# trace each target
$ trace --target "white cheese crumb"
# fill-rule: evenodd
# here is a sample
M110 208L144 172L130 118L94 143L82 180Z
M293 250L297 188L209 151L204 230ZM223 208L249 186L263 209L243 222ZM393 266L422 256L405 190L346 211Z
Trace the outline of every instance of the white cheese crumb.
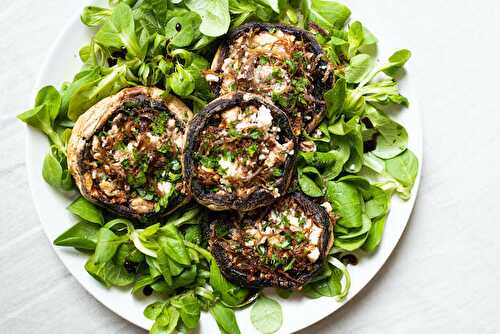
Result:
M184 135L179 135L175 138L174 142L177 147L181 149L185 148L184 147Z
M206 80L210 82L217 82L219 81L219 77L213 74L207 74L205 77Z
M270 109L262 105L261 105L258 110L257 117L257 122L260 126L265 127L269 127L272 125L273 117L272 117Z
M262 46L264 46L268 44L272 44L276 42L279 39L269 33L265 32L259 34L254 37L254 41Z
M175 128L176 123L175 119L171 118L170 118L167 123L168 128L171 129Z
M229 123L238 120L238 116L241 110L240 107L235 107L225 111L222 115L223 119L225 119L227 123Z
M171 189L172 189L172 185L170 182L166 181L162 182L159 182L157 185L157 187L160 193L164 196L170 193Z
M224 159L220 159L219 161L219 165L225 170L228 176L232 176L233 177L237 175L238 175L238 170L235 165L235 164L228 160Z
M254 246L254 240L247 240L246 242L245 240L245 245L246 247L250 247Z
M271 78L272 76L273 71L273 67L270 65L260 65L255 68L254 75L255 81L258 83L264 82Z
M152 133L148 132L145 134L147 135L149 139L152 144L157 144L159 140L159 137L151 134ZM174 119L174 123L175 125L175 121Z
M310 261L311 262L313 263L317 261L320 255L319 249L316 247L310 252L309 252L307 256Z
M312 226L312 231L310 232L309 237L310 243L314 245L318 245L320 236L321 236L322 229L315 225Z

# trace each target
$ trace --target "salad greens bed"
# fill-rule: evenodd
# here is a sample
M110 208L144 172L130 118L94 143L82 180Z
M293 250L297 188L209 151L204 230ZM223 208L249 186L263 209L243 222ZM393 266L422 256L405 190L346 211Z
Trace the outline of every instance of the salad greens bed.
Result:
M197 113L214 98L203 75L220 39L228 30L250 21L280 22L307 29L315 34L334 70L335 82L324 96L327 106L327 116L313 135L303 134L317 150L300 152L297 166L298 186L307 196L329 200L337 217L334 246L324 269L301 292L277 290L279 297L287 298L293 293L312 298L327 296L343 300L348 293L350 280L346 265L353 256L375 252L381 241L393 193L407 200L418 172L418 160L408 148L408 134L405 128L390 118L386 108L408 107L408 100L399 93L397 78L411 55L408 50L399 50L381 65L376 62L376 37L359 22L348 22L351 12L345 5L329 0L109 0L110 8L88 6L82 12L81 21L96 31L89 44L79 49L83 67L71 82L64 83L59 90L51 86L43 87L36 97L34 108L19 115L19 119L44 132L49 138L50 148L43 162L42 175L47 183L62 191L74 190L74 185L66 161L66 146L75 120L92 105L126 87L139 85L156 86L180 97ZM257 330L263 333L273 333L281 327L283 316L280 304L256 290L249 290L233 285L222 276L202 237L200 222L201 208L193 203L159 222L139 223L116 217L79 197L67 208L79 221L55 240L54 245L72 247L90 256L85 266L89 274L106 286L131 287L133 294L156 295L158 300L145 309L144 316L155 321L150 333L189 333L198 326L201 311L210 311L222 333L239 333L234 310L253 304L250 318Z

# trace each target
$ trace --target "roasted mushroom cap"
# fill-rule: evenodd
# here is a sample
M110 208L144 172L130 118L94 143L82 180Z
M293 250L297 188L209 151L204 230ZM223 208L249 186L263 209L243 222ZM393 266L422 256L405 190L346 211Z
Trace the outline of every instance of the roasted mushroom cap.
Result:
M323 94L326 89L331 86L332 77L328 63L322 60L323 51L312 34L298 28L277 24L251 23L242 26L231 33L220 47L212 63L211 70L206 72L206 78L211 84L216 94L221 95L238 90L260 94L270 99L288 114L295 134L299 135L304 128L309 133L319 124L325 113Z
M68 145L68 165L81 194L90 201L119 215L137 219L150 219L164 216L190 200L182 175L182 155L185 143L185 131L188 121L193 117L190 109L180 100L171 96L164 98L162 90L155 88L135 87L124 90L113 96L104 99L91 108L77 120Z
M224 96L215 100L194 117L189 129L184 158L184 175L186 175L191 192L198 202L213 210L223 210L232 209L240 211L248 211L268 204L287 191L291 177L296 150L296 142L286 114L257 95L239 92Z
M263 212L240 217L236 214L220 214L214 217L208 226L207 231L210 249L221 271L227 279L236 284L247 287L273 287L299 289L311 279L322 267L333 241L333 225L335 221L323 207L313 202L301 193L294 193L278 199L274 205Z

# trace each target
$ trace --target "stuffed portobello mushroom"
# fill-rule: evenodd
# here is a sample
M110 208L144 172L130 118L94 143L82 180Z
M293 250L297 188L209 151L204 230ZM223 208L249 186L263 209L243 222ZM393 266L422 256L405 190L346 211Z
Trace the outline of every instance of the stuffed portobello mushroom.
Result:
M326 89L331 86L332 76L329 64L322 59L323 52L313 35L305 31L294 27L276 24L251 23L242 26L231 33L219 48L212 63L211 69L206 72L206 78L211 84L216 94L222 95L235 91L244 91L263 95L270 99L288 114L295 134L299 135L304 128L309 133L319 124L325 113L323 94Z
M206 232L210 249L221 271L227 279L236 284L247 287L273 287L299 289L308 282L311 277L321 269L333 242L333 226L335 222L334 216L331 212L331 207L325 204L330 213L323 207L310 200L301 193L292 193L277 200L273 206L262 212L250 214L239 218L237 214L220 214L211 218Z
M86 199L119 215L140 220L162 217L190 200L190 197L184 182L181 163L185 142L185 131L188 121L193 117L190 109L181 101L173 96L163 97L163 91L157 88L135 87L126 89L113 96L104 99L91 108L77 120L68 145L68 162L70 170L81 193Z
M247 211L269 204L287 191L291 179L296 152L296 141L285 113L272 104L253 94L237 92L215 100L194 117L189 129L184 158L184 171L192 194L198 202L212 210L229 210Z

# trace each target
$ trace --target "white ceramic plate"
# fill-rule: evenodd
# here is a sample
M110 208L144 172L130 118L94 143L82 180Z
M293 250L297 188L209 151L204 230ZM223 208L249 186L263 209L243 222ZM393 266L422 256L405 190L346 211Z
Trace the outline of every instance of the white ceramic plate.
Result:
M411 199L405 202L394 196L391 210L381 244L378 250L373 256L361 258L358 265L349 267L352 278L352 284L348 297L344 303L338 303L332 298L322 298L315 300L298 297L280 301L283 308L284 321L279 333L290 333L306 327L333 313L355 296L371 280L388 258L403 233L413 207L419 184L419 178L415 185ZM44 229L51 242L76 221L65 209L71 199L54 190L44 182L41 176L42 161L48 149L47 139L38 131L29 128L27 132L27 166L34 202ZM70 249L56 247L55 251L68 269L87 291L107 307L125 319L148 330L152 323L143 316L143 308L152 301L151 297L142 299L132 296L129 290L116 288L106 289L85 272L84 266L87 256ZM36 92L43 85L52 84L58 86L64 81L71 81L73 76L81 66L78 55L79 48L88 43L92 32L79 21L78 12L56 42L42 70L35 88ZM352 10L354 18L359 19L379 38L379 59L385 59L394 51L405 46L405 42L387 20L386 13L377 13L375 2L357 1L344 1ZM422 165L422 134L415 93L411 83L412 74L410 61L408 73L402 82L402 91L411 100L411 108L400 113L394 117L406 127L410 135L410 146ZM237 312L238 323L243 333L251 333L255 331L250 322L249 309ZM203 313L200 322L200 333L218 333L216 324L209 314ZM105 5L101 0L93 3Z

